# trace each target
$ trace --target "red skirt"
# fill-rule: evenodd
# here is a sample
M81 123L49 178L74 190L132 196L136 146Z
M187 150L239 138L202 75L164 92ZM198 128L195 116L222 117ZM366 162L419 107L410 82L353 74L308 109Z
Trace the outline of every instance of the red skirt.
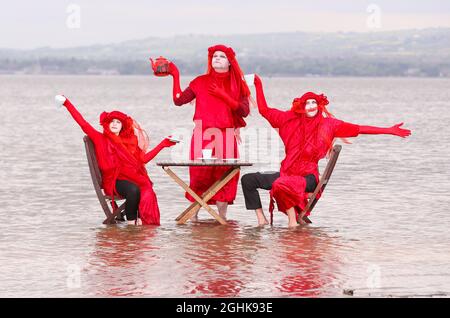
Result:
M140 189L141 194L139 206L139 215L144 225L160 225L160 213L156 195L151 184L146 186L141 186Z
M202 149L212 149L212 156L217 159L234 158L239 158L238 148L234 128L208 128L204 129L195 127L191 141L190 159L194 160L202 157ZM222 177L231 167L190 167L190 187L197 195L202 196L210 186ZM236 197L239 178L239 173L234 177L219 191L207 202L213 206L217 201L222 202L227 202L232 205ZM195 202L194 198L186 192L185 196L190 202Z
M274 208L274 200L276 203L279 211L286 214L288 209L294 207L298 218L298 216L305 208L308 203L308 195L310 194L305 191L306 187L306 180L304 176L282 176L273 183L270 193L271 200L269 210L272 216ZM320 198L321 193L320 192L317 194L317 198ZM310 215L309 210L306 214L306 217ZM316 177L317 181L319 179Z

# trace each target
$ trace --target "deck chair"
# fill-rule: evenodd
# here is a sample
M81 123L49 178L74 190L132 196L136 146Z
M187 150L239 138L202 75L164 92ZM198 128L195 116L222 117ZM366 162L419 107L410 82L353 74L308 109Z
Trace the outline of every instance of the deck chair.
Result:
M332 150L330 155L330 159L329 159L323 174L320 176L320 180L313 193L309 194L308 202L305 208L302 212L303 213L311 212L320 198L317 198L317 196L320 191L322 191L322 194L330 178L335 166L341 150L343 146L339 145L335 145ZM312 223L310 219L304 215L303 220L308 223Z
M101 186L102 184L102 176L100 171L95 153L94 145L92 141L88 136L84 136L83 141L84 141L87 158L89 169L94 187L96 193L101 206L107 218L103 222L103 224L116 224L118 221L123 220L121 213L125 210L125 201L119 206L113 202L111 197L104 194ZM125 199L118 197L114 197L115 201L121 201ZM110 203L112 209L109 208L108 203Z

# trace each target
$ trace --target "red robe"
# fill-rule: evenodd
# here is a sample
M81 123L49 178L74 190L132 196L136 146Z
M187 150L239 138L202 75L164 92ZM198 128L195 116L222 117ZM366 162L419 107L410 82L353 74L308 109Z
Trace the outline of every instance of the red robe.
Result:
M338 137L356 137L359 133L359 126L333 118L324 118L321 113L312 118L308 118L292 111L281 111L277 109L266 107L259 107L260 114L268 120L272 127L279 129L279 134L285 146L285 151L286 155L281 164L280 177L272 184L271 196L276 201L279 211L286 213L289 208L295 207L298 214L307 206L306 179L303 177L309 174L313 174L319 182L318 161L325 157L334 139ZM271 204L271 213L273 210L273 205Z
M71 103L65 103L66 107L74 119L93 142L99 167L102 174L102 187L107 195L112 196L120 196L115 189L116 180L127 180L137 185L140 189L139 216L144 224L160 225L160 213L156 195L153 190L153 184L148 175L145 165L149 160L149 153L140 158L138 153L135 157L130 155L124 146L114 143L104 134L94 129L82 116Z
M232 111L229 105L225 101L218 97L211 95L208 91L211 84L215 82L220 87L224 88L229 87L230 76L229 73L218 73L214 71L209 74L199 76L192 81L189 86L175 102L176 105L182 105L196 99L194 118L195 126L191 140L190 159L194 160L202 157L202 149L213 149L212 156L219 159L230 158L239 158L237 143L235 133L235 128L244 127L245 123L242 118L248 115L249 107L248 98L242 97L237 111ZM190 187L200 196L215 182L222 177L224 173L230 169L229 167L190 167ZM207 204L216 204L217 201L233 204L237 191L237 187L239 179L239 173L237 175L209 200ZM185 197L192 202L196 200L186 192Z

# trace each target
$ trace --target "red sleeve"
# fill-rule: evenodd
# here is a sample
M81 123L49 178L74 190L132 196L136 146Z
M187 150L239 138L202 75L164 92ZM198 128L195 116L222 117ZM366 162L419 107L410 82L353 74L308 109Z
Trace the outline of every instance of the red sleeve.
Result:
M162 149L164 149L164 148L160 142L154 149L153 149L144 155L144 163L148 163L150 161L159 154Z
M195 93L193 94L197 94L198 93L199 85L200 85L199 82L201 80L202 76L198 76L200 77L197 77L190 82L188 87Z
M345 122L341 120L335 119L333 119L334 137L341 138L353 137L357 137L359 134L359 125L354 124Z
M273 108L268 107L267 102L265 98L264 91L261 83L255 83L255 88L257 97L257 101L258 109L261 115L268 120L273 128L279 128L283 125L285 121L289 116L289 112L283 111Z
M273 128L281 128L289 117L289 112L287 111L282 111L275 108L271 108L267 107L263 112L260 111L262 116L267 119Z
M248 97L242 97L235 112L236 115L244 118L248 116L250 111Z
M78 124L85 133L94 141L98 138L102 136L102 133L101 133L92 127L82 116L70 101L67 99L64 104L64 105L67 109L73 118Z
M190 102L195 99L196 96L193 90L189 87L188 88L184 90L178 98L174 99L174 102L176 106L180 106Z

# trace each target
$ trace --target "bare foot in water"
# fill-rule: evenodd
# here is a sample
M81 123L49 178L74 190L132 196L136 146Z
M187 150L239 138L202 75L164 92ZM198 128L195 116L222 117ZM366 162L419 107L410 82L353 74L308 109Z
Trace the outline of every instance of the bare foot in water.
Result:
M142 220L140 219L136 219L138 220L132 220L128 221L128 225L142 225Z
M296 222L294 223L290 223L288 224L288 228L295 228L301 225Z
M266 218L262 209L263 208L260 208L255 210L258 222L258 226L264 226L269 224L269 223Z

